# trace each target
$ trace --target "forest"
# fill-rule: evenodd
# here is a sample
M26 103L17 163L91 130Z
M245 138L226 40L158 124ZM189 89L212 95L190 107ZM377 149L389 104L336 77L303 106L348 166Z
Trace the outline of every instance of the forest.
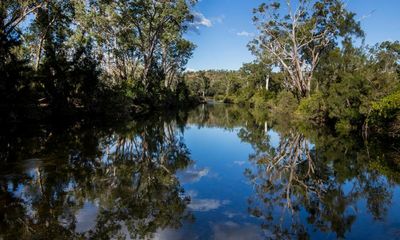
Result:
M44 117L91 114L100 115L120 113L135 113L162 106L188 104L193 101L182 81L182 72L195 46L183 37L193 21L193 15L190 9L193 3L182 0L173 1L129 0L106 1L54 0L6 0L0 2L0 74L2 78L0 88L2 116L7 120L32 119L40 119Z
M365 44L365 34L355 13L348 10L341 0L301 0L295 4L291 1L275 1L261 4L253 9L253 21L259 33L248 44L248 48L256 58L255 62L246 63L238 70L223 70L185 71L187 62L191 57L196 46L184 36L194 25L195 14L193 7L197 1L177 0L163 1L141 0L90 1L78 0L3 0L0 7L0 70L1 120L8 121L39 120L58 116L107 115L115 117L145 112L164 107L171 108L190 106L209 100L248 105L252 107L265 109L274 114L282 113L289 114L292 118L318 125L327 125L339 133L358 131L366 135L371 132L397 137L400 133L400 41L387 41L371 46Z

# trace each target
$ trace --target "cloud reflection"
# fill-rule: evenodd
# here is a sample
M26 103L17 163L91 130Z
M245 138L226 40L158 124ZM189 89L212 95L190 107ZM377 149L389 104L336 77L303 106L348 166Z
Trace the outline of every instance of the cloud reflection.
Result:
M96 225L96 221L98 214L98 207L94 204L90 202L85 202L83 208L78 211L76 217L77 222L76 223L76 227L75 231L79 233L87 232L88 231L93 229Z
M213 199L192 199L190 204L188 206L189 209L194 211L205 212L217 209L222 206L225 205L229 204L231 202L228 200L222 200L224 201Z
M160 230L155 234L153 239L156 240L185 240L189 239L194 240L199 239L199 236L192 232L185 231L181 229L174 229L169 228L161 230Z
M201 178L208 175L209 173L209 169L207 168L203 168L199 169L198 170L196 166L191 166L185 170L178 173L178 177L179 177L181 183L192 183L200 181Z
M259 227L256 225L252 224L248 224L240 225L234 222L228 221L223 223L219 223L213 226L214 238L212 239L219 240L225 240L227 239L232 240L253 239L251 240L263 239L262 234Z

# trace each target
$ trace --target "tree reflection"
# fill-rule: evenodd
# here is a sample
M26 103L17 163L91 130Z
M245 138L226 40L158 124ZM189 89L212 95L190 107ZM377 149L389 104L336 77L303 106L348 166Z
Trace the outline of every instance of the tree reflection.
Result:
M352 136L336 136L327 129L310 127L300 122L293 122L286 116L269 116L259 109L244 108L236 105L229 106L217 104L200 108L189 116L189 122L211 127L217 126L230 129L239 128L238 135L242 141L250 143L255 151L249 157L249 161L253 163L254 168L246 169L245 174L254 187L256 194L249 199L249 210L251 214L263 220L262 226L267 237L273 239L308 239L314 231L327 234L334 233L337 238L345 238L350 231L358 216L364 207L360 204L365 202L368 213L375 221L383 221L392 202L394 188L400 181L400 165L398 159L398 144L380 139L373 139L368 143L363 142L362 137ZM270 132L277 134L278 142L277 146L273 146ZM208 116L200 119L199 116Z
M376 221L384 218L391 203L393 192L393 179L386 177L370 167L380 159L387 159L381 151L373 151L366 146L359 144L356 140L343 137L335 137L326 133L310 132L308 138L301 131L289 128L281 131L279 145L275 148L270 146L268 151L250 157L250 161L254 162L256 169L246 169L246 174L256 189L256 195L249 199L251 214L264 220L263 226L271 239L288 239L295 238L306 239L310 238L310 233L317 231L328 233L335 233L337 238L344 238L350 230L359 213L360 200L365 199L367 203L367 208ZM314 145L307 139L313 139Z
M160 229L180 227L184 221L194 218L187 209L188 199L174 174L192 164L188 150L183 141L183 132L187 123L203 127L217 127L237 131L241 140L252 145L255 153L248 157L252 167L245 172L255 190L254 195L249 198L249 212L260 220L266 237L273 239L309 238L322 235L346 238L357 220L366 214L376 221L384 221L392 204L394 187L400 183L399 144L370 138L367 144L361 138L346 136L337 136L325 129L309 128L305 125L288 123L285 118L277 119L261 110L215 104L201 106L188 115L181 113L176 115L167 114L168 118L161 114L148 118L118 124L111 122L112 127L81 121L64 128L51 127L5 128L0 136L0 239L87 239L150 238ZM218 229L230 229L220 225ZM36 131L30 135L30 128Z
M94 238L104 239L129 237L133 239L151 237L158 229L179 227L185 219L190 219L192 215L185 209L189 201L174 173L178 170L184 168L191 163L188 150L183 142L183 127L178 124L180 120L157 117L147 121L124 123L123 128L98 128L89 123L80 122L64 130L43 129L40 136L23 137L30 145L14 139L5 138L0 141L0 147L5 150L14 149L8 153L2 152L2 165L0 179L0 216L0 239L49 239ZM13 157L9 154L19 148L21 152ZM91 222L92 226L84 228L81 224ZM35 157L31 160L23 160L26 156ZM81 211L93 212L90 216ZM14 132L10 137L18 138Z
M255 153L249 156L249 160L254 167L246 169L245 173L257 193L249 199L249 213L263 221L262 227L268 239L309 239L316 232L328 235L332 233L338 238L345 238L364 209L376 221L383 221L387 214L392 202L394 188L400 181L399 143L388 141L384 139L370 139L370 143L365 143L361 137L353 136L336 136L329 129L310 127L305 123L293 121L285 115L279 115L270 116L260 109L247 108L234 105L220 105L216 104L199 108L189 116L189 122L208 127L221 127L229 129L239 129L238 135L242 141L251 144ZM274 134L278 143L274 145L271 133Z

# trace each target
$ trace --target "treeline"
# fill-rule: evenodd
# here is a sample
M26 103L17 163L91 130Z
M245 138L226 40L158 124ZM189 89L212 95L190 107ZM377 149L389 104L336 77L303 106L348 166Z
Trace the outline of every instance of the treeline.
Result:
M272 72L270 68L263 63L259 62L245 63L239 70L208 70L193 72L185 72L185 81L191 92L206 99L211 99L227 103L246 104L250 104L259 107L265 106L266 102L283 89L281 85L282 79L285 76L281 73Z
M182 72L195 47L194 44L185 39L183 35L193 23L192 5L196 1L176 0L165 1L143 0L88 1L84 0L2 0L0 4L0 94L0 106L2 118L14 120L20 118L42 118L43 116L68 115L79 113L100 113L131 112L154 107L187 104L192 100L182 78Z
M239 71L230 72L220 71L212 71L187 73L186 80L193 92L204 91L206 96L223 99L227 102L244 103L266 108L277 114L282 113L287 116L311 122L330 126L340 133L347 133L353 131L361 131L366 135L371 131L396 136L400 136L400 41L386 41L369 47L363 43L365 35L355 14L347 10L343 2L339 0L330 1L324 0L313 1L309 0L292 1L276 1L269 4L262 4L254 10L254 22L258 30L258 35L248 44L249 48L257 58L256 62L244 65ZM200 84L194 79L199 79L208 84Z

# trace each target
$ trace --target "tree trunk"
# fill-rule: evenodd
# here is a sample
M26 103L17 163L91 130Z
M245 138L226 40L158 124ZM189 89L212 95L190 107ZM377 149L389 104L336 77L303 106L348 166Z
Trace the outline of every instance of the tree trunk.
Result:
M39 45L37 51L37 56L35 65L35 69L37 72L40 63L41 57L42 48L44 40L45 37L47 33L45 35L44 33L42 37L41 37Z
M267 137L268 134L268 123L269 122L265 121L264 126L264 132Z

